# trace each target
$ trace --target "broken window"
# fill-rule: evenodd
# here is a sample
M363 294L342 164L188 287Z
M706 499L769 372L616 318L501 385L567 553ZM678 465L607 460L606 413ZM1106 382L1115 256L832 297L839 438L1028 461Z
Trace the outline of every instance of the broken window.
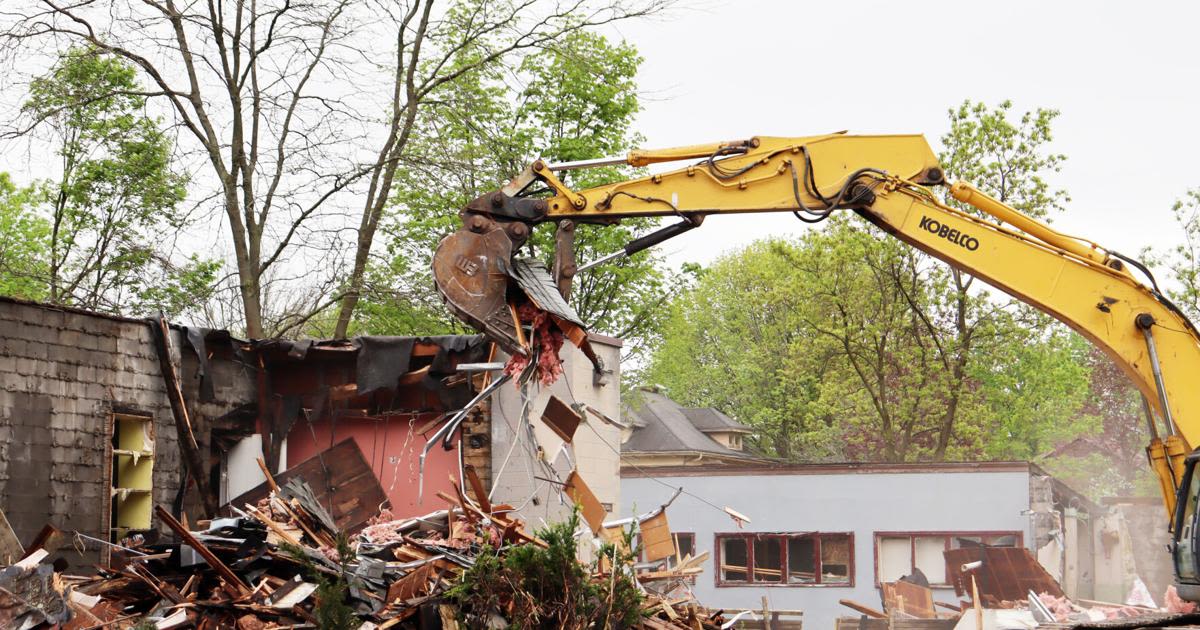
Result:
M796 584L809 584L816 583L816 571L815 536L801 536L788 539L788 567L789 583Z
M112 434L111 493L111 526L113 539L124 537L131 530L147 530L151 527L154 451L153 418L149 416L120 413L113 413L111 419Z
M849 535L823 535L820 540L821 552L821 560L820 564L822 584L849 584L851 573L851 540Z
M721 580L727 582L748 582L748 561L747 540L742 537L729 537L720 540L721 561L720 570Z
M730 582L792 585L796 586L815 585L853 586L852 551L852 535L847 533L825 534L785 534L730 534L717 536L721 567L720 583Z
M695 537L694 533L689 533L675 532L673 535L675 542L678 558L681 559L695 555Z
M757 538L754 542L754 561L753 565L754 581L759 582L780 582L783 576L781 542L779 538L771 537Z
M947 585L947 569L943 551L965 547L996 546L1020 546L1022 542L1021 534L1017 532L925 532L919 533L876 533L876 583L891 582L920 569L930 584L940 586Z

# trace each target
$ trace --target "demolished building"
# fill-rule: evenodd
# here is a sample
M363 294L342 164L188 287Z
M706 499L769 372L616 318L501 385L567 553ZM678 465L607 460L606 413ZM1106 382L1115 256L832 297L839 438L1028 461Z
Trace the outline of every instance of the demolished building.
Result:
M166 532L151 508L169 505L177 515L201 518L208 507L184 461L198 456L205 488L222 504L263 490L267 470L278 473L312 459L328 478L327 451L345 459L347 468L366 467L396 514L420 513L445 504L438 497L471 466L496 502L512 504L526 523L552 522L572 509L561 491L562 480L573 470L586 479L604 510L611 511L619 498L619 424L606 419L619 417L619 340L593 335L591 345L613 371L599 376L576 348L563 349L564 378L527 401L512 383L500 388L447 431L439 431L488 378L487 366L460 372L458 366L500 361L478 335L420 338L373 337L325 341L237 340L225 332L175 326L166 329L168 362L160 361L161 322L124 318L0 297L0 487L0 503L21 548L51 530L62 532L53 544L74 569L106 563L113 543L135 533L153 537ZM570 444L538 419L554 396L589 410ZM187 411L182 426L171 404L175 380ZM357 506L362 513L378 513L379 504Z

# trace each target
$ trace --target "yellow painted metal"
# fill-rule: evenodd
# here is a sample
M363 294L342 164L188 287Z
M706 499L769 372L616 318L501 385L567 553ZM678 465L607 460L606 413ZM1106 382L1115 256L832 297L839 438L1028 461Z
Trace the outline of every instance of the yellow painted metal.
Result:
M1009 226L1000 225L940 203L930 191L911 182L940 172L935 154L921 135L861 136L834 134L802 138L757 138L758 146L745 154L720 160L721 173L730 174L752 167L732 177L724 177L703 162L666 173L579 191L587 203L578 209L562 194L549 200L551 218L570 216L585 221L637 216L792 211L798 209L793 173L800 178L799 201L811 208L822 203L804 190L805 154L810 158L817 191L827 198L836 194L850 175L865 167L887 172L886 176L868 176L877 198L859 213L892 235L1059 319L1102 349L1123 369L1161 418L1163 410L1154 381L1145 341L1134 320L1139 314L1150 314L1156 323L1154 331L1167 396L1179 435L1168 436L1153 466L1160 479L1167 507L1174 504L1173 490L1182 471L1182 458L1200 439L1200 388L1194 384L1200 369L1200 342L1187 319L1157 299L1151 290L1122 269L1110 268L1108 253L1095 244L1064 235L965 184L954 185L955 195ZM719 144L645 153L646 157L700 157Z
M637 167L647 166L651 164L675 161L686 159L706 157L723 148L739 146L746 144L753 145L757 139L751 139L746 141L737 141L694 145L658 150L633 150L628 154L627 161L630 165Z
M1149 463L1158 480L1166 511L1167 520L1172 526L1176 507L1176 492L1178 485L1167 458L1166 448L1161 439L1154 437L1146 449Z
M1046 243L1069 252L1077 256L1102 264L1109 264L1109 257L1106 252L1095 243L1085 242L1080 239L1059 233L1046 224L1021 213L984 193L966 182L955 182L950 189L951 195L956 199L972 206Z
M586 198L582 195L571 190L545 165L545 163L539 160L532 165L532 170L534 174L545 182L556 192L559 198L565 200L564 206L576 209L583 209L586 205Z
M1184 467L1184 462L1190 450L1188 443L1184 442L1178 435L1172 435L1166 437L1164 441L1168 460L1171 469L1174 473L1175 486L1179 487L1183 484Z
M665 173L578 191L587 201L583 208L577 208L572 201L578 198L561 193L548 200L551 218L597 219L602 217L655 216L671 214L675 211L713 213L789 211L796 208L792 170L801 178L805 176L805 151L811 157L818 192L833 196L851 173L866 167L882 168L894 175L910 180L938 165L937 158L921 135L857 136L832 134L803 138L757 137L758 146L745 154L722 159L717 162L724 170L733 171L753 165L754 169L737 178L722 179L701 164ZM644 153L663 158L676 154L688 157L707 156L725 143ZM820 204L819 200L807 194L800 184L801 200L810 207Z
M1077 257L1059 248L941 204L920 187L904 187L883 195L863 214L900 239L1058 318L1098 346L1117 362L1161 417L1163 412L1156 389L1144 337L1135 324L1135 317L1146 312L1156 319L1155 332L1167 394L1185 452L1200 439L1200 390L1188 382L1200 373L1200 343L1187 320L1158 300L1149 288L1124 273L1091 260ZM967 248L947 238L955 231L979 242L978 248Z

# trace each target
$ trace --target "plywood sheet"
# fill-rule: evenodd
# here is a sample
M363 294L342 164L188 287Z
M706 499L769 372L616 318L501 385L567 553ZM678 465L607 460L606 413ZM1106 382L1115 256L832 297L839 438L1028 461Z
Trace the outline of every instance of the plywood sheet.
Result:
M901 581L882 583L884 602L887 612L892 613L898 612L905 615L921 619L933 619L937 617L933 602L932 590L917 584Z
M565 442L570 443L582 419L578 413L556 396L551 395L542 416L543 422L557 435Z
M641 522L639 527L645 560L651 562L675 556L675 545L669 528L665 509L657 514Z
M337 526L348 534L355 533L364 527L369 519L377 514L379 506L387 501L384 491L354 439L346 439L338 444L307 459L275 477L277 484L282 487L290 480L297 477L305 481L312 490L316 499L331 515ZM268 495L269 489L265 482L230 501L231 505L240 507L247 503L253 504Z
M594 535L599 535L604 528L603 523L607 513L602 504L579 475L577 471L572 470L566 481L564 489L566 493L580 508L584 519L588 524Z

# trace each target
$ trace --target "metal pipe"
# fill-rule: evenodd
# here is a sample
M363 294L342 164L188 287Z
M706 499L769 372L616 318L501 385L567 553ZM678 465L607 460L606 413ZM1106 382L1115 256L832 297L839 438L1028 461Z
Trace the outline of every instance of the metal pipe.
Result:
M495 380L478 394L452 417L429 439L419 458L418 499L417 504L422 503L423 495L423 482L424 466L428 452L441 440L443 436L452 432L466 415L484 399L501 385L509 380L511 376L506 374Z
M1156 423L1155 423L1153 411L1147 398L1143 395L1140 396L1149 431L1152 439L1159 439Z
M600 258L584 264L578 267L576 273L580 273L594 267L618 260L627 256L628 254L622 249Z
M603 257L585 264L577 268L576 273L584 271L593 267L635 254L700 226L703 221L703 214L689 217L684 217L683 221L668 225L648 234L638 238L625 245L622 249Z
M1137 326L1142 332L1146 342L1150 359L1152 372L1155 382L1162 413L1165 422L1168 435L1176 435L1176 428L1168 401L1165 385L1155 343L1151 329L1155 323L1153 317L1146 312L1137 316L1135 321Z
M628 163L628 157L623 156L621 157L611 157L570 161L548 164L547 168L552 171L564 171L615 165Z

